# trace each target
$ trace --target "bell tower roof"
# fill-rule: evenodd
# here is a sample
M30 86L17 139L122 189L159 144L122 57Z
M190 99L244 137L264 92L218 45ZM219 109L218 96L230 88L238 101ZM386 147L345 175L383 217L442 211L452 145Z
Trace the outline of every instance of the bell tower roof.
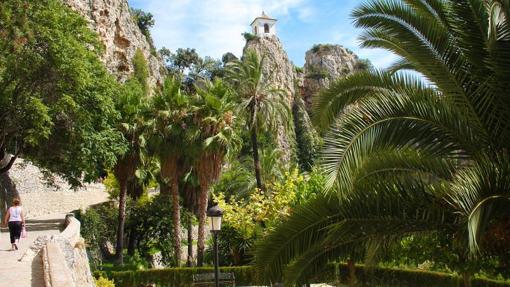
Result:
M252 25L258 20L264 20L272 22L276 22L277 20L277 19L270 17L267 15L266 15L265 11L262 11L262 14L254 19L250 25Z

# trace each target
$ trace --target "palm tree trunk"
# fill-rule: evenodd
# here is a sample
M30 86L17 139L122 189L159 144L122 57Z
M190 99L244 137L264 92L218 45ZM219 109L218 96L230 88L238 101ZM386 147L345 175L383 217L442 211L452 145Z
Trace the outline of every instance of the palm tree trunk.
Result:
M468 272L466 271L462 273L462 276L464 287L471 287L471 274Z
M199 221L198 230L197 255L197 266L201 267L203 264L204 255L205 247L205 234L206 218L206 214L208 202L208 187L201 184L200 188L200 192L198 200L198 217Z
M255 175L257 184L257 188L263 191L265 189L264 188L261 176L261 167L258 150L258 142L257 133L255 127L252 127L251 132L251 138L253 154L253 158L255 171Z
M175 262L176 266L180 266L181 248L181 236L180 213L179 180L178 173L178 169L179 157L174 155L167 157L163 157L161 160L161 176L166 182L162 184L161 189L161 194L166 195L170 195L172 207L173 242Z
M191 213L188 218L187 229L187 240L188 244L187 249L187 267L192 267L193 251L193 233L192 235L193 229L193 224L192 226L193 219Z
M129 233L128 246L128 255L132 256L135 254L137 242L137 232L135 228L136 227L132 227Z
M350 260L347 260L348 274L349 272L348 279L348 286L356 286L356 280L355 265L354 261L352 259L348 259Z
M118 223L117 232L116 253L116 257L117 261L121 266L123 263L123 251L124 233L124 229L126 217L126 208L127 186L127 180L124 178L118 178L120 187L119 202Z
M174 231L173 230L174 235L173 237L174 245L175 263L178 268L180 266L181 252L181 235L180 212L180 202L177 173L172 176L171 194L172 202L172 216Z

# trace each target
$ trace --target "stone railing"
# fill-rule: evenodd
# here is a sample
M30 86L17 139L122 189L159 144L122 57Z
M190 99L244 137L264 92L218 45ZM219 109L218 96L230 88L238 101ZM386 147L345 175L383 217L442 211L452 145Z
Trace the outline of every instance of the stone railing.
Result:
M34 244L39 248L42 259L44 279L45 287L95 287L93 278L91 274L89 263L83 239L80 234L80 222L74 218L74 214L68 214L65 219L66 229L59 234L49 237L44 237L38 238Z

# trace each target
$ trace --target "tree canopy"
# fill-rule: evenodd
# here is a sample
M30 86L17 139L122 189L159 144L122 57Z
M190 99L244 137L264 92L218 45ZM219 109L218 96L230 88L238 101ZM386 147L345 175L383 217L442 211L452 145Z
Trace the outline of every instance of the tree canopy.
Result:
M328 262L339 259L372 260L404 237L415 234L444 234L451 242L449 252L455 256L457 271L464 274L465 286L469 286L469 275L479 271L478 258L496 255L502 258L508 255L507 250L491 254L500 237L493 231L495 226L508 226L510 199L508 177L510 179L509 130L510 108L508 100L510 61L510 7L506 1L452 1L383 1L373 0L359 6L353 13L356 26L366 29L361 37L362 47L385 48L401 57L388 71L367 71L352 75L333 84L314 99L315 121L317 126L327 131L319 165L327 178L325 194L299 208L257 247L256 260L260 272L275 280L283 277L290 282L305 282L325 267ZM409 69L422 74L429 82L414 74L399 74L400 69Z
M124 140L114 128L114 123L118 116L112 100L117 84L107 72L97 56L103 51L96 35L87 26L87 21L57 0L9 0L3 2L0 8L0 141L0 151L22 156L35 162L41 167L60 174L74 185L78 185L82 179L89 180L96 178L100 169L112 165L115 161L116 155L124 150Z

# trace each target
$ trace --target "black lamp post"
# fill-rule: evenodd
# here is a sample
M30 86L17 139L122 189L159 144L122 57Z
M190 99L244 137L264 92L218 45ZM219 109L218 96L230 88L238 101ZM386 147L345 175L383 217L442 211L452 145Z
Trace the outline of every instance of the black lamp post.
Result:
M213 234L214 242L214 249L215 279L215 287L219 287L219 261L218 248L217 235L221 228L221 223L222 219L223 211L217 204L207 210L207 215L210 220L210 230Z

